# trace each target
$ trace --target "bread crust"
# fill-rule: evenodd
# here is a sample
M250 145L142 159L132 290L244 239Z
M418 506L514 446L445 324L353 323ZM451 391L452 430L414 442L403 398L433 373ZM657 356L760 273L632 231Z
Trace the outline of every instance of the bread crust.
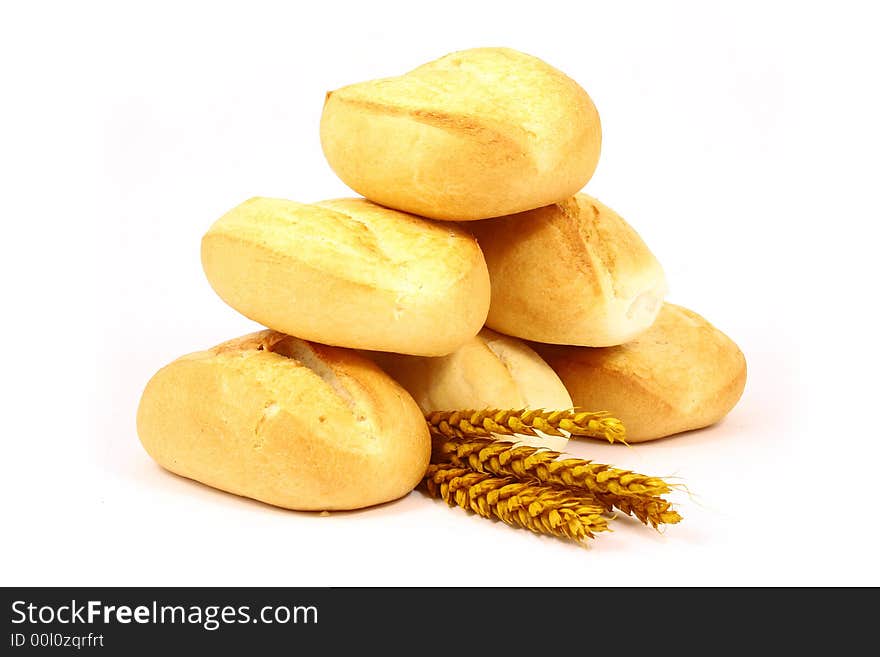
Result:
M588 410L605 410L620 418L626 427L628 442L641 442L711 425L719 421L736 405L744 390L747 374L746 358L731 339L693 311L666 302L652 327L633 341L619 346L596 348L531 344L557 373L567 388L575 405Z
M337 199L308 205L281 199L254 198L236 207L216 222L202 239L202 264L209 282L221 298L242 314L268 327L284 333L330 345L424 355L448 354L480 331L488 311L490 289L485 261L474 238L458 226L438 223L378 206L363 199Z
M423 412L490 408L513 409L527 408L544 409L571 409L571 399L565 387L556 374L531 347L521 340L499 334L486 328L451 354L442 357L428 358L381 352L363 352L411 393Z
M585 185L595 170L601 146L601 128L598 114L590 97L576 82L537 58L506 48L479 48L450 54L398 77L380 79L347 86L327 94L321 120L321 142L327 161L340 178L357 192L378 203L435 219L468 221L504 215L539 207L569 196Z
M651 325L659 311L667 285L662 267L634 229L614 211L589 195L581 193L562 202L510 216L471 223L466 226L477 238L489 268L492 298L486 325L505 334L545 343L585 346L611 346L631 340Z
M291 510L338 510L359 508L397 499L415 488L426 470L430 455L430 442L424 417L410 395L374 364L353 351L311 343L267 330L237 338L210 349L181 357L160 370L147 385L138 408L137 429L144 448L164 469L220 489Z

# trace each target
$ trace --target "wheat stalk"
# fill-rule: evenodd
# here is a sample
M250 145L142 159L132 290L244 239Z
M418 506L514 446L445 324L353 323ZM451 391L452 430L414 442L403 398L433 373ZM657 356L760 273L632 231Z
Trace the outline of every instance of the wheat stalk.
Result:
M523 409L519 410L508 410L492 409L485 410L437 411L426 415L427 423L435 430L448 437L492 437L492 435L536 435L540 432L548 435L597 438L615 442L625 442L625 428L618 418L611 417L607 412L579 412L571 410L548 411Z
M432 463L448 463L454 467L466 467L475 472L501 477L512 477L522 482L559 487L574 495L590 495L609 510L613 508L635 516L642 522L655 528L662 524L677 524L682 518L672 507L671 503L659 496L670 492L669 485L664 480L573 457L560 459L561 453L488 438L450 438L432 426L433 448Z
M532 483L521 482L511 477L499 477L446 463L430 465L424 480L425 487L431 496L441 498L451 506L457 506L471 511L485 518L496 518L511 526L525 528L537 533L566 538L581 542L594 537L595 533L608 530L607 521L602 515L604 507L588 495L576 495L568 491Z

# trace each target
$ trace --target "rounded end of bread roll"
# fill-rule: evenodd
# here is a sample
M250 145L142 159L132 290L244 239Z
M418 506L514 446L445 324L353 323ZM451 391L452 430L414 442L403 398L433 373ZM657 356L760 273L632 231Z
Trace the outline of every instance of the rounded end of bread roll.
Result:
M490 293L488 273L484 258L474 238L458 226L433 222L374 204L364 199L339 199L306 205L282 199L254 198L236 207L216 222L203 237L201 251L203 268L212 287L223 300L245 316L280 332L336 346L424 355L442 355L450 352L479 332L488 311Z
M507 334L543 343L598 347L618 345L633 339L653 324L668 288L662 267L635 230L611 209L586 194L579 194L566 201L523 213L469 224L468 228L477 238L489 268L493 295L486 325ZM541 259L541 267L534 267L536 256Z
M374 364L352 351L315 344L270 331L262 331L183 357L162 368L148 383L138 406L137 429L144 448L158 464L174 473L229 492L295 510L332 510L355 509L397 499L412 490L422 479L430 458L430 439L423 415L410 396Z
M732 340L696 313L666 302L651 328L629 343L615 347L595 348L532 344L564 382L576 406L593 411L608 411L623 422L629 442L642 442L712 425L729 413L740 399L746 382L747 368L744 355Z
M374 80L344 87L326 95L320 129L322 148L331 168L351 189L380 204L435 219L465 221L505 215L539 207L574 194L587 183L595 171L601 147L601 127L598 113L588 94L573 80L538 58L508 48L480 48L452 53L399 77Z
M364 354L376 362L408 391L424 413L453 410L514 409L526 408L564 410L572 407L572 400L560 379L535 351L520 340L484 328L480 334L447 356L436 358L426 358L379 352ZM568 443L564 436L522 436L522 443L563 451Z
M517 388L522 403L515 408L563 410L572 408L572 400L566 388L558 376L536 352L521 340L484 328L477 336L502 364Z

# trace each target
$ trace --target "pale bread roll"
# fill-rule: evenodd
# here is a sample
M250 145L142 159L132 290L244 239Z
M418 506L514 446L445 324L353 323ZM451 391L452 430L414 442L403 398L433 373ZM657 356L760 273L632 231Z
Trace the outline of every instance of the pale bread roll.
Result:
M641 442L707 426L719 421L733 408L742 395L746 379L746 363L743 354L734 342L699 315L682 307L666 302L653 326L633 341L619 346L603 348L568 347L536 344L532 345L554 369L567 387L576 406L584 409L608 411L624 423L628 442Z
M202 240L202 264L210 284L223 300L244 315L268 327L284 333L330 345L422 355L448 354L478 333L488 312L490 290L486 265L475 239L456 225L437 223L378 206L363 199L341 199L306 205L282 199L253 198L230 211L212 226Z
M524 213L468 224L467 228L477 237L489 269L493 295L486 325L509 335L545 343L587 346L610 346L624 343L634 338L651 325L660 309L667 287L662 267L637 233L614 211L586 194L578 194L568 200Z
M340 178L355 191L380 204L431 218L446 220L474 220L514 213L550 204L572 195L590 180L599 158L601 139L600 119L591 98L574 80L537 58L507 48L479 48L450 54L397 77L380 79L347 86L327 94L321 120L321 142L327 161Z
M430 358L378 352L364 353L376 362L408 391L425 413L442 410L519 409L523 408L557 410L572 408L572 400L560 379L538 354L522 341L484 328L478 335L447 356ZM567 438L557 436L523 436L520 440L534 446L543 446L560 451L565 449Z
M360 508L400 498L416 486L424 474L430 458L430 440L424 417L411 397L373 363L352 351L310 343L272 331L261 331L176 360L159 371L146 386L137 413L137 430L144 448L164 469L217 488L281 507L300 510L335 510Z

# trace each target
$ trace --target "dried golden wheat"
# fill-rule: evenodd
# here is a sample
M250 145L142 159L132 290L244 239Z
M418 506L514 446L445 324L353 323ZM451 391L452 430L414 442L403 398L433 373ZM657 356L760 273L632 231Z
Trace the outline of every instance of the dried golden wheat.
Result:
M670 492L670 486L661 479L571 457L560 459L561 453L488 438L472 438L448 437L432 425L433 447L432 463L449 463L457 467L466 467L476 472L502 477L512 477L522 482L542 484L562 488L570 494L589 494L608 509L616 508L656 528L662 524L675 524L682 518L672 507L671 503L659 496Z
M623 424L617 419L604 412L579 412L571 410L546 411L542 410L508 410L493 409L485 410L438 411L425 415L429 425L444 435L450 437L490 437L494 434L501 435L537 435L538 431L548 435L597 438L615 442L625 442L625 430Z
M425 487L430 495L441 498L451 506L459 506L486 518L496 518L511 526L525 528L537 533L566 538L581 542L594 537L594 533L608 530L607 521L602 515L605 507L587 494L573 494L569 491L533 483L521 482L512 477L499 477L448 464L430 464L424 481Z

